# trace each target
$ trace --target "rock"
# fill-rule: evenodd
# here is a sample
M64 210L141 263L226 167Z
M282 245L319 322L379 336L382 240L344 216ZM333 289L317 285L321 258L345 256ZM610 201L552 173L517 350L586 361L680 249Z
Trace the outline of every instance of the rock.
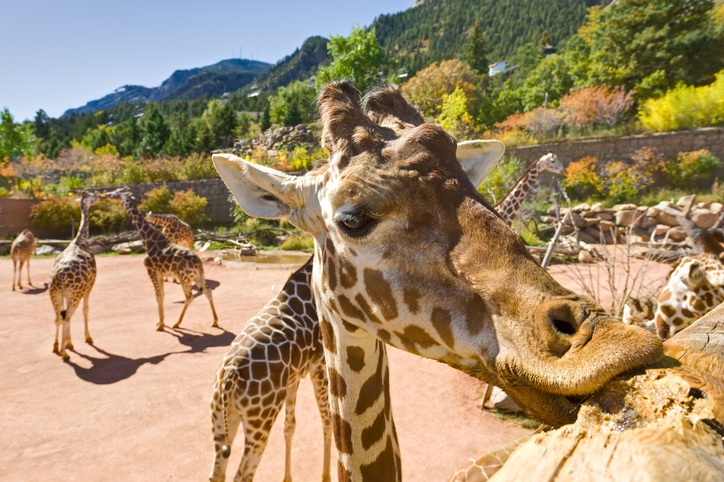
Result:
M107 249L104 245L100 244L94 244L90 246L90 250L94 255L106 252L108 250Z
M591 218L598 218L598 213L591 211L582 211L580 214L582 217L586 219Z
M653 234L653 236L657 237L660 236L664 236L671 228L670 226L662 224L657 224L654 229Z
M588 228L584 231L579 231L578 236L578 240L588 244L596 244L600 243L599 233L595 233L595 237L592 233L594 228Z
M695 200L696 199L696 195L688 195L682 197L677 201L676 205L682 208L686 208L690 206Z
M223 263L223 259L219 256L213 258L213 261L215 265L222 265Z
M592 212L599 213L600 213L606 210L605 209L602 203L599 202L592 205L590 209Z
M699 228L706 229L710 228L715 225L720 215L713 213L706 209L697 209L699 208L693 210L691 214L691 219Z
M638 226L633 227L633 232L642 242L646 242L650 241L653 230L653 225L647 228L643 228Z
M54 246L48 245L42 245L37 248L36 253L38 255L49 255L58 254L62 252L62 249L59 248Z
M687 236L686 230L680 226L676 226L669 229L668 233L668 237L671 241L680 242L685 240Z
M256 254L256 248L252 247L245 247L240 250L240 256L252 256Z
M575 229L573 226L569 225L564 225L561 230L561 234L564 235L572 234L575 230Z
M579 262L584 263L593 263L594 260L592 255L587 251L585 250L581 250L578 255L578 258Z
M638 213L637 209L620 209L615 214L615 221L616 225L625 227L633 225L637 221Z
M710 204L709 209L712 212L716 214L720 214L724 208L724 204L716 202Z
M638 223L636 224L641 228L646 229L651 228L651 227L656 225L657 223L656 219L645 214L644 214L640 219Z
M585 211L589 211L591 209L590 205L586 203L582 203L582 204L577 205L572 208L572 211L578 213Z
M121 243L114 245L111 250L120 254L128 254L132 252L143 252L144 248L142 240L130 241L132 242Z
M557 219L553 216L540 216L539 219L541 223L548 224L555 224L557 223Z
M645 215L652 218L656 218L660 211L654 207L649 207L646 212Z
M602 211L597 213L597 217L602 220L611 221L614 219L614 214L611 212L606 211Z
M3 254L8 254L10 250L10 245L6 244L2 244L1 246L0 244L0 254L5 255Z
M616 228L616 224L615 223L610 221L603 220L599 222L599 226L600 230L604 232L608 232L615 229Z
M696 204L696 208L701 209L705 209L709 210L711 206L711 203L705 202L700 202Z
M673 212L681 210L671 210L675 208L670 207L666 211L662 210L659 211L655 218L658 224L665 224L671 227L679 226L679 223L675 216Z
M631 203L626 203L628 204L621 204L615 205L612 209L612 211L616 212L624 210L634 210L638 207L636 205Z

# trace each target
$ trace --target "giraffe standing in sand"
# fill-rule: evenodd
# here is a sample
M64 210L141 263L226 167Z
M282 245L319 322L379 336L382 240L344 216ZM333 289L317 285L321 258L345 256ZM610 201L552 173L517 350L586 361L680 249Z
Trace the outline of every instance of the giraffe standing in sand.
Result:
M143 242L147 254L144 263L155 289L159 315L157 326L158 331L164 331L164 293L163 278L167 275L173 275L180 281L185 298L185 303L179 318L173 328L179 327L187 309L193 300L192 285L195 281L201 291L205 294L209 301L213 316L213 326L218 327L218 319L213 302L211 290L205 282L203 265L200 259L188 249L172 244L161 232L157 230L148 222L138 209L132 194L129 188L125 187L105 194L106 197L119 200L127 211L131 221Z
M310 285L313 263L311 259L303 267L291 275L276 298L271 301L256 315L250 319L230 347L218 372L211 402L212 426L215 454L210 480L214 482L224 482L232 441L241 423L245 442L243 454L235 480L250 482L261 459L272 426L283 405L285 409L284 429L286 450L284 482L291 482L291 457L292 439L295 429L295 407L298 384L306 374L310 374L323 424L324 450L322 481L329 482L332 430L328 399L328 387L320 329Z
M12 291L15 291L16 281L16 272L17 274L17 285L19 289L23 289L21 281L21 277L23 265L27 262L27 273L28 285L33 287L30 277L30 271L29 267L31 254L35 252L37 248L36 240L31 231L25 229L12 241L10 252L13 263L13 280ZM19 262L19 270L17 265Z
M437 125L427 124L394 87L380 87L367 95L362 110L359 92L348 82L333 82L322 89L318 100L323 126L322 143L332 153L325 167L298 178L227 154L213 154L213 163L243 209L252 216L288 220L315 238L313 289L325 351L339 480L372 481L402 480L400 452L391 409L386 343L409 352L436 359L506 390L532 417L554 426L576 420L578 396L588 395L619 374L660 359L663 343L652 333L620 323L593 300L563 288L531 258L521 240L482 199L456 159L456 141ZM474 142L480 162L500 158L504 149L500 142Z
M536 180L542 172L548 171L559 174L565 169L555 154L549 152L529 166L502 200L493 207L500 215L505 222L510 225L517 215L521 208L523 201L533 186Z
M50 277L49 290L50 297L55 313L56 332L53 353L59 353L64 360L70 359L65 349L73 349L70 330L70 320L82 298L84 319L85 339L86 343L93 344L88 327L89 296L94 284L97 272L95 259L87 240L89 232L89 207L100 199L99 195L82 191L80 200L81 210L81 220L77 235L63 252L59 254L53 266ZM58 341L58 333L62 324L62 337L59 345Z
M173 214L155 214L150 212L146 214L146 220L152 224L163 227L162 233L173 243L188 249L193 249L194 237L193 229L186 223Z

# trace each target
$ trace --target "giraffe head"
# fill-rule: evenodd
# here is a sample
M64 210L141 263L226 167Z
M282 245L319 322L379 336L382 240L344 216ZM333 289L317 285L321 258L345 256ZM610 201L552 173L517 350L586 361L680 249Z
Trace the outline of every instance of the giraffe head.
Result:
M549 152L538 161L538 164L541 170L545 170L554 173L559 174L564 171L564 167L555 154Z
M102 194L102 197L110 199L118 200L125 204L134 200L133 194L131 190L128 186L123 186L112 191L106 192Z
M98 202L103 196L99 193L83 190L76 193L81 195L79 199L78 197L75 201L80 202L82 210L87 212L87 209L92 205Z
M612 377L660 358L662 343L646 330L621 324L590 298L579 296L560 286L532 259L521 240L482 199L456 157L456 140L437 125L429 124L405 101L397 88L379 88L366 95L363 112L357 91L347 82L335 82L323 88L318 101L323 124L322 142L332 153L327 164L306 176L296 177L225 154L213 155L214 165L245 211L255 217L286 218L315 237L314 291L323 331L328 320L352 333L360 329L402 349L446 363L505 389L528 413L550 424L560 424L576 419L576 402L566 397L590 394ZM480 142L468 162L487 165L503 153L498 142Z

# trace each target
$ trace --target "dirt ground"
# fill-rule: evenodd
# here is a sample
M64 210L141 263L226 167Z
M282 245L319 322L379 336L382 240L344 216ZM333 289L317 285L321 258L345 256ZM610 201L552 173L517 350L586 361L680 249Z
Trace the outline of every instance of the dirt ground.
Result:
M54 335L54 314L46 288L11 292L12 263L9 257L0 257L0 347L0 481L206 481L213 462L209 407L213 378L227 348L244 323L274 296L295 267L238 263L204 265L222 328L211 328L212 316L207 300L202 295L191 304L181 328L156 333L157 311L153 289L140 256L97 256L98 277L90 298L90 330L95 346L84 344L82 309L75 313L70 327L75 348L66 364L52 350ZM441 364L389 348L394 413L402 452L404 480L416 481L445 481L457 466L481 450L499 447L532 432L510 421L504 421L478 409L482 383ZM300 482L321 479L322 449L321 424L308 378L300 386L297 407L297 426L293 449L293 476ZM282 480L284 470L284 442L281 419L277 420L255 480L262 482ZM184 303L180 285L167 283L165 306L167 325L174 324ZM31 260L31 276L37 287L47 281L54 259L46 257ZM241 453L233 449L227 478L232 479ZM333 457L332 472L334 477L336 461Z

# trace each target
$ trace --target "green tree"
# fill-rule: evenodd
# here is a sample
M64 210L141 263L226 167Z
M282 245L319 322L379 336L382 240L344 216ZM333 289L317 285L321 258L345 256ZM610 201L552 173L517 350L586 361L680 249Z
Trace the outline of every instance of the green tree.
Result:
M465 46L465 59L469 66L480 75L487 76L489 63L487 56L487 50L484 33L482 30L478 21L476 21L473 26L468 36L468 40Z
M386 56L384 51L377 41L374 27L368 31L356 25L352 30L349 37L337 36L331 36L327 48L332 60L330 64L319 68L317 75L317 90L330 81L348 78L352 80L357 88L363 92L380 80L379 70L384 66Z
M261 118L260 123L260 130L263 132L270 128L272 124L270 112L270 105L267 103L264 108Z
M212 99L208 104L204 116L206 118L213 135L217 141L215 147L221 147L226 148L229 144L233 144L235 133L238 123L236 112L229 103L223 104L219 99Z
M0 113L0 164L8 160L12 161L26 155L32 155L34 151L36 141L32 133L30 123L18 124L14 122L14 118L6 107Z
M49 139L51 135L51 131L49 123L50 118L49 118L44 110L40 109L36 113L35 119L33 125L33 132L36 138L45 140Z
M143 133L136 117L131 117L114 127L110 135L110 143L114 146L121 156L138 156Z
M158 156L164 151L164 147L170 136L170 129L163 116L157 104L153 103L149 103L145 109L142 127L143 138L141 142L142 154L143 157L154 157Z
M305 82L297 81L285 87L280 87L269 99L271 122L291 126L311 121L316 109L316 90Z

